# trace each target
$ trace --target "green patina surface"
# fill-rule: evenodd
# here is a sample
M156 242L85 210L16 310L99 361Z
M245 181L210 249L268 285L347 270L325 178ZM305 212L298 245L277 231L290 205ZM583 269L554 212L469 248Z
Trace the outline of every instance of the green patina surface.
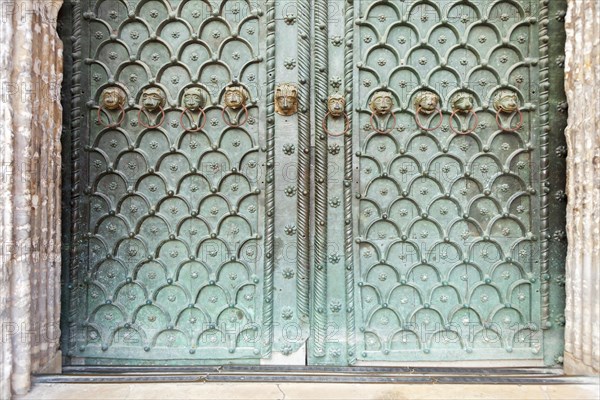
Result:
M308 363L350 365L362 362L529 360L532 366L561 362L564 297L564 129L566 117L560 58L564 52L564 1L384 1L263 3L141 0L131 2L103 1L74 4L61 29L69 36L66 78L71 79L70 125L65 129L65 237L70 244L65 252L63 337L69 363L140 365L257 363L277 352L292 356L308 337ZM299 112L289 117L274 113L275 83L298 81ZM242 85L248 93L247 118L224 107L225 88ZM336 93L345 99L346 120L328 116L328 131L348 133L331 137L321 125L327 111L324 99ZM117 87L126 95L122 110L101 108L103 90ZM196 87L205 101L202 113L185 113L184 90ZM143 110L142 91L159 87L165 103L152 113ZM503 89L515 94L518 111L497 113L495 97ZM383 91L391 109L375 115L369 104ZM429 115L418 98L427 90L439 103ZM452 100L458 93L471 100L472 108L457 112ZM314 171L309 166L312 144Z

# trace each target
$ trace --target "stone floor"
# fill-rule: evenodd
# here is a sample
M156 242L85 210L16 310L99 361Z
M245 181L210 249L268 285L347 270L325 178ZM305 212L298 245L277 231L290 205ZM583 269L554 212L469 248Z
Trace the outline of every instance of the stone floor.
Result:
M113 384L109 383L97 384L53 384L37 383L28 395L15 398L21 400L35 400L58 399L64 400L127 399L160 400L193 399L212 400L223 399L232 400L237 399L254 400L258 399L279 400L309 399L370 400L429 399L442 399L446 400L457 399L465 400L470 399L525 399L529 400L542 399L560 399L577 400L600 399L600 387L596 385L485 385L383 384L299 383L163 383Z

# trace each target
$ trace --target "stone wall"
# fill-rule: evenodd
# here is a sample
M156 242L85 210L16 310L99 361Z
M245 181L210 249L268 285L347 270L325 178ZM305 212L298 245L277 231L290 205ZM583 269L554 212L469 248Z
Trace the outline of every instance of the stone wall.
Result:
M8 399L12 393L23 393L29 390L31 373L40 371L58 360L60 299L60 182L61 152L60 144L61 122L60 87L62 79L62 44L56 33L56 18L61 2L45 1L3 2L0 27L0 60L2 104L0 108L0 161L2 177L0 183L0 239L2 244L0 264L0 290L2 337L0 344L0 398Z
M567 211L567 230L569 243L567 259L567 274L566 287L567 293L565 347L565 372L572 374L597 374L600 370L600 293L599 289L600 271L600 2L587 0L570 0L566 23L567 41L566 45L565 84L569 107L569 125L566 132L568 146L567 175L567 192L569 200Z

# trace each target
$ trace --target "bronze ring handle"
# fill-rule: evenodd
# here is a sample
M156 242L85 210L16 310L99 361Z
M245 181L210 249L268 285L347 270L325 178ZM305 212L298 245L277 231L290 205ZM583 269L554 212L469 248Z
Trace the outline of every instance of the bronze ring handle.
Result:
M193 124L194 121L192 111L187 108L183 108L185 109L181 112L179 120L180 120L180 124L184 129L186 131L193 132L197 132L203 129L206 123L206 115L203 109L199 108L200 113L199 124L200 125L195 128L191 128L193 127L187 128L185 125L183 121L183 116L188 114L189 113L191 114L190 119ZM202 123L200 124L201 119Z
M441 126L443 121L443 116L442 111L439 107L437 110L437 113L440 117L440 121L435 127L431 128L426 128L421 124L420 120L419 115L421 112L422 108L418 107L417 109L414 117L417 124L419 128L425 131L432 131L437 129Z
M458 131L454 128L453 123L453 119L459 112L464 113L462 110L454 110L451 115L449 121L449 126L451 131L456 134L469 134L474 132L477 128L479 120L477 115L473 110L469 110L468 113L472 114L474 117L475 122L473 128L466 131Z
M224 123L230 127L235 127L233 128L239 127L245 123L248 119L249 117L249 113L247 108L243 103L241 106L243 109L245 114L245 118L238 124L233 124L229 123L225 117L225 111L230 107L226 106L225 105L221 112L222 120L223 118Z
M142 122L141 115L142 111L144 111L144 114L147 115L145 111L141 108L139 109L138 114L138 123L144 127L147 128L151 129L159 127L163 123L165 118L165 114L164 110L162 106L159 106L161 115L161 118L159 122L155 125L146 125L146 124Z
M330 136L334 137L341 136L347 133L350 129L350 120L348 116L345 112L343 114L345 122L345 130L339 133L334 133L328 130L327 127L327 122L329 115L330 117L331 112L327 112L324 117L322 124L323 131Z
M503 109L499 109L496 113L496 121L499 128L500 129L507 132L515 132L519 130L523 125L524 119L523 114L520 109L517 108L516 111L518 113L519 117L519 121L518 125L514 128L506 128L501 124L500 119L500 113L505 111Z
M396 126L397 121L396 117L393 112L390 111L390 114L393 119L393 125L391 128L383 130L379 130L379 129L375 127L378 126L374 123L374 119L375 113L372 112L370 118L370 124L374 131L380 134L386 134L391 133Z
M99 124L106 128L112 128L120 126L123 121L125 117L125 110L123 105L119 105L120 113L119 112L120 117L118 121L116 123L108 124L103 124L102 121L101 116L101 112L104 108L100 105L97 111L97 120L98 124Z

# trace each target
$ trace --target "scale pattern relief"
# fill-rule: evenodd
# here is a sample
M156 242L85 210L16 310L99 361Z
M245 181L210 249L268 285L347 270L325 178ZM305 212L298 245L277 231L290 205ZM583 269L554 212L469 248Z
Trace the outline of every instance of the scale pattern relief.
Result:
M358 170L358 244L357 299L363 315L357 319L359 360L435 360L541 358L539 228L536 221L539 211L537 124L538 35L537 2L533 1L361 1L355 27L355 104L358 109ZM492 97L502 89L516 91L523 118L523 127L514 133L498 128ZM451 110L450 99L457 91L473 95L478 122L471 134L454 133L450 126ZM369 101L377 90L388 90L394 98L393 117L388 120L389 133L376 133L371 125ZM414 99L424 89L439 95L442 114L419 115L422 125L432 131L420 129L416 123ZM460 113L452 119L453 128L467 130L467 117Z
M87 232L82 252L81 280L85 286L78 326L76 356L122 359L186 359L188 364L194 360L260 358L261 342L256 338L262 319L262 249L264 177L260 176L264 164L263 139L264 107L259 89L266 81L265 64L261 54L264 14L248 1L167 1L151 0L128 2L100 0L85 13L90 58L85 61L90 91L88 120L86 206ZM100 94L105 87L120 86L127 94L125 118L118 128L105 128L95 122ZM243 85L249 93L247 122L238 128L226 126L222 116L224 87L232 83ZM164 122L157 128L144 128L138 119L142 90L148 87L160 87L166 95ZM205 127L196 133L182 127L192 124L187 117L181 119L183 91L190 86L201 87L207 99ZM117 112L103 110L101 115L115 119Z

